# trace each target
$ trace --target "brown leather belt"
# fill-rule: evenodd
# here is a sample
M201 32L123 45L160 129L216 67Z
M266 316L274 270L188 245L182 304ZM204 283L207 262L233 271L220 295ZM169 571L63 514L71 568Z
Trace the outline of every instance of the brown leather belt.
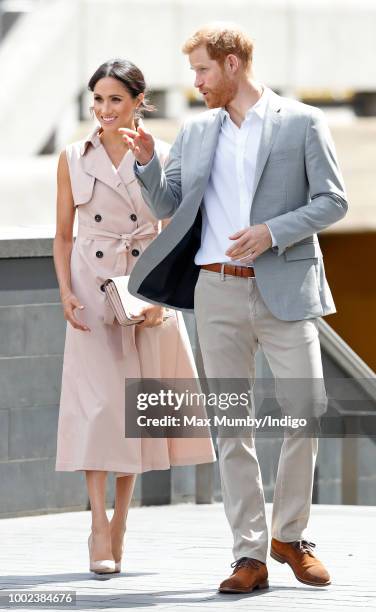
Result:
M229 275L246 278L251 277L255 277L254 267L246 267L233 265L229 264L224 265L223 273ZM200 267L206 270L221 273L222 271L223 264L219 263L209 264L201 265Z

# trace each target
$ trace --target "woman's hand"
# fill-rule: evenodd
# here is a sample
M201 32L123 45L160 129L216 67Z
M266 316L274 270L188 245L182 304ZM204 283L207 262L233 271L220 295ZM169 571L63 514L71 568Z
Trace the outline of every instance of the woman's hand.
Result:
M89 327L79 321L76 317L74 312L76 308L82 311L85 307L81 305L78 299L73 293L69 293L61 298L64 314L64 318L76 329L84 331L91 331Z
M163 322L163 318L164 308L157 305L151 305L142 309L139 314L145 316L145 320L137 324L137 328L153 327L161 325Z

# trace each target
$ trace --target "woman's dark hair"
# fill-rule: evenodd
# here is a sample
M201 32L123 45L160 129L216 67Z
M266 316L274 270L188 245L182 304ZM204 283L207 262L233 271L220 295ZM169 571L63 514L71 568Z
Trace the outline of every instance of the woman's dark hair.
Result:
M134 99L141 93L146 94L147 90L144 76L140 69L133 63L125 59L115 58L107 61L98 67L88 82L88 90L93 91L98 81L103 78L110 77L120 81ZM137 118L141 117L144 111L151 112L157 109L145 98L135 112Z

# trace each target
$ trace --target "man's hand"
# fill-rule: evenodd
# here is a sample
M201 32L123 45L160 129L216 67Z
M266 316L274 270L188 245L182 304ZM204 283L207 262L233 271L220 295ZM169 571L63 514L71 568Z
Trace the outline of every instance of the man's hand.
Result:
M136 131L126 128L119 128L118 130L122 135L124 141L132 151L139 164L146 165L152 158L154 154L154 139L150 132L146 131L141 118Z
M236 240L235 244L228 249L225 254L233 260L238 260L245 264L251 263L261 254L267 250L272 246L272 238L268 226L265 224L258 224L260 225L251 226L237 232L229 237L230 240Z
M145 316L145 320L137 324L137 328L153 327L161 325L163 323L163 319L164 307L156 305L150 305L142 309L139 314Z

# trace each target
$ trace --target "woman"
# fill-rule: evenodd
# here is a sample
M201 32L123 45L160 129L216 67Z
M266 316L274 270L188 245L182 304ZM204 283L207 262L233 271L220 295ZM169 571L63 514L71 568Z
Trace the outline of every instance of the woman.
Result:
M215 456L210 438L190 439L146 439L124 438L125 378L191 378L195 376L194 364L181 314L169 311L170 317L163 321L164 308L148 304L143 311L145 319L142 323L125 328L119 326L111 313L106 300L103 284L107 278L130 273L139 256L158 233L158 223L142 199L140 189L133 171L134 157L121 136L118 128L135 128L142 110L153 110L145 99L145 82L141 71L131 62L124 60L111 60L100 66L90 79L88 87L93 93L93 109L99 125L86 140L70 144L60 156L58 168L57 228L54 244L54 259L64 313L67 324L58 431L56 471L85 471L92 516L92 528L89 540L90 570L99 573L120 572L122 549L127 516L137 474L151 469L167 469L172 465L185 465L215 461ZM117 473L114 515L109 522L105 508L106 475L109 470ZM168 151L167 144L158 141L157 152L162 162ZM78 213L78 233L74 246L72 236L76 208Z

